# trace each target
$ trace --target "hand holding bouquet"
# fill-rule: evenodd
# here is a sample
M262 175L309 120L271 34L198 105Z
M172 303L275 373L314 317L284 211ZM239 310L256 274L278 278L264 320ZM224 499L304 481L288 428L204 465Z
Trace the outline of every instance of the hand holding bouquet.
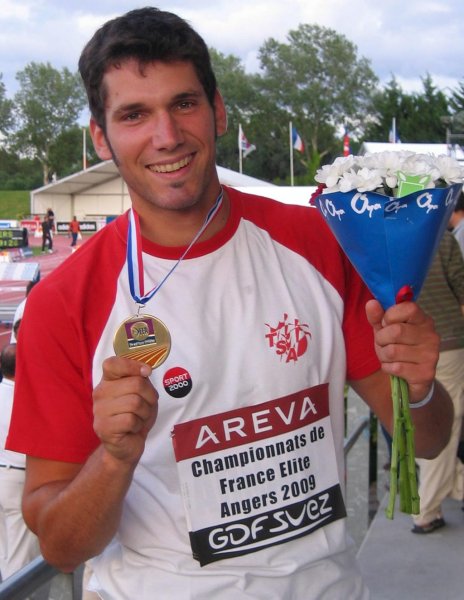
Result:
M396 303L417 299L441 237L446 227L461 189L464 176L464 168L453 158L446 156L435 156L402 151L392 151L360 156L350 156L336 159L333 164L322 167L315 176L320 185L314 201L346 254L366 284L385 310ZM391 468L390 499L387 509L387 517L393 518L398 480L400 488L400 511L417 515L419 508L415 463L414 432L409 409L409 393L407 383L399 377L391 376L394 423Z

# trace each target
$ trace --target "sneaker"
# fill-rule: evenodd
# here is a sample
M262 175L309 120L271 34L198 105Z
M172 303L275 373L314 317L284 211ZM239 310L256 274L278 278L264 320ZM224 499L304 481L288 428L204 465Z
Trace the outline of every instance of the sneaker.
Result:
M53 253L53 250L51 249L49 249L48 252L48 253L52 254L50 253Z

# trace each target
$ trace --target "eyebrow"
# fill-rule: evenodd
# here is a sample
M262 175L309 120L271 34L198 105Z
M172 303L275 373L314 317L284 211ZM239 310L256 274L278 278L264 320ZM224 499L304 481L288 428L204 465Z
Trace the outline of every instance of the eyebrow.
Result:
M146 103L142 102L134 102L121 105L112 113L112 118L117 118L122 115L132 112L143 111L147 107ZM181 92L172 97L170 103L174 104L193 98L197 99L203 97L207 100L206 95L203 90L200 91L193 89Z

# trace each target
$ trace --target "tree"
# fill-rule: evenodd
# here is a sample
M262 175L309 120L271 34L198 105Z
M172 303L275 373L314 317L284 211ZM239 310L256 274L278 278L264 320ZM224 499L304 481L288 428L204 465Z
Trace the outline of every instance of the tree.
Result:
M0 148L0 190L28 190L36 188L40 186L42 182L41 164L36 160L21 158L16 154L9 152L4 148Z
M83 169L83 145L83 130L80 126L76 125L62 132L50 146L49 154L50 164L53 168L53 172L57 177L61 178L74 173ZM90 137L86 127L85 132L87 141L86 146L86 167L101 161L97 156L93 146L90 142Z
M389 141L389 132L391 128L393 118L395 118L397 134L402 142L413 143L438 143L443 142L445 136L443 123L441 119L449 114L449 106L448 101L444 93L436 88L430 75L427 74L422 80L424 92L408 94L401 89L394 77L382 90L377 92L374 97L375 117L366 130L365 137L366 141L383 142Z
M459 113L464 111L464 81L460 81L457 89L453 90L450 99L450 106L454 112Z
M2 80L3 78L3 74L0 74L0 134L6 135L10 129L12 125L12 112L13 102L6 98L6 89L4 84Z
M292 121L306 142L307 150L303 158L312 175L323 157L333 153L340 154L340 132L347 124L352 129L361 127L365 116L371 109L372 92L378 81L366 58L358 58L356 46L342 35L331 29L315 25L304 24L288 33L288 44L281 43L271 38L261 47L259 54L262 71L261 81L262 87L278 114L286 114L285 118ZM287 147L288 123L279 122L282 147Z
M373 109L364 132L364 137L366 141L375 142L386 142L390 141L390 132L392 128L393 119L395 119L397 131L401 130L401 134L403 134L401 124L408 119L411 108L412 98L406 95L401 88L394 75L391 79L382 89L377 89L373 95Z
M441 118L450 115L449 104L447 98L443 92L437 89L430 75L426 74L422 79L423 89L423 94L413 93L413 110L404 133L404 141L422 143L440 143L445 141L445 133L443 124Z
M71 73L67 68L63 68L61 72L55 69L48 63L36 63L32 62L15 76L21 86L15 97L15 116L17 128L14 135L14 148L23 155L39 160L43 170L43 183L48 184L53 167L50 160L50 150L52 145L63 132L75 126L78 118L86 102L84 89L77 73Z
M228 134L218 140L217 159L219 165L232 169L237 169L239 161L238 150L238 127L241 122L249 136L254 135L255 131L250 128L250 120L259 103L259 94L255 88L254 83L255 77L246 73L244 67L239 58L233 55L224 55L211 47L210 51L213 68L216 75L218 87L223 97L227 111L228 123Z

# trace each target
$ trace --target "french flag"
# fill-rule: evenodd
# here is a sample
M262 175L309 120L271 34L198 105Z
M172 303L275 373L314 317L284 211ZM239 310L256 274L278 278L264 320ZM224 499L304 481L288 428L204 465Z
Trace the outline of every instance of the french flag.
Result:
M300 152L304 152L304 143L302 139L295 128L293 126L292 129L292 138L293 148Z
M239 141L238 139L239 146L239 150L242 154L245 159L249 154L255 150L256 150L256 146L255 145L250 143L244 133L241 127L241 125L239 125Z

